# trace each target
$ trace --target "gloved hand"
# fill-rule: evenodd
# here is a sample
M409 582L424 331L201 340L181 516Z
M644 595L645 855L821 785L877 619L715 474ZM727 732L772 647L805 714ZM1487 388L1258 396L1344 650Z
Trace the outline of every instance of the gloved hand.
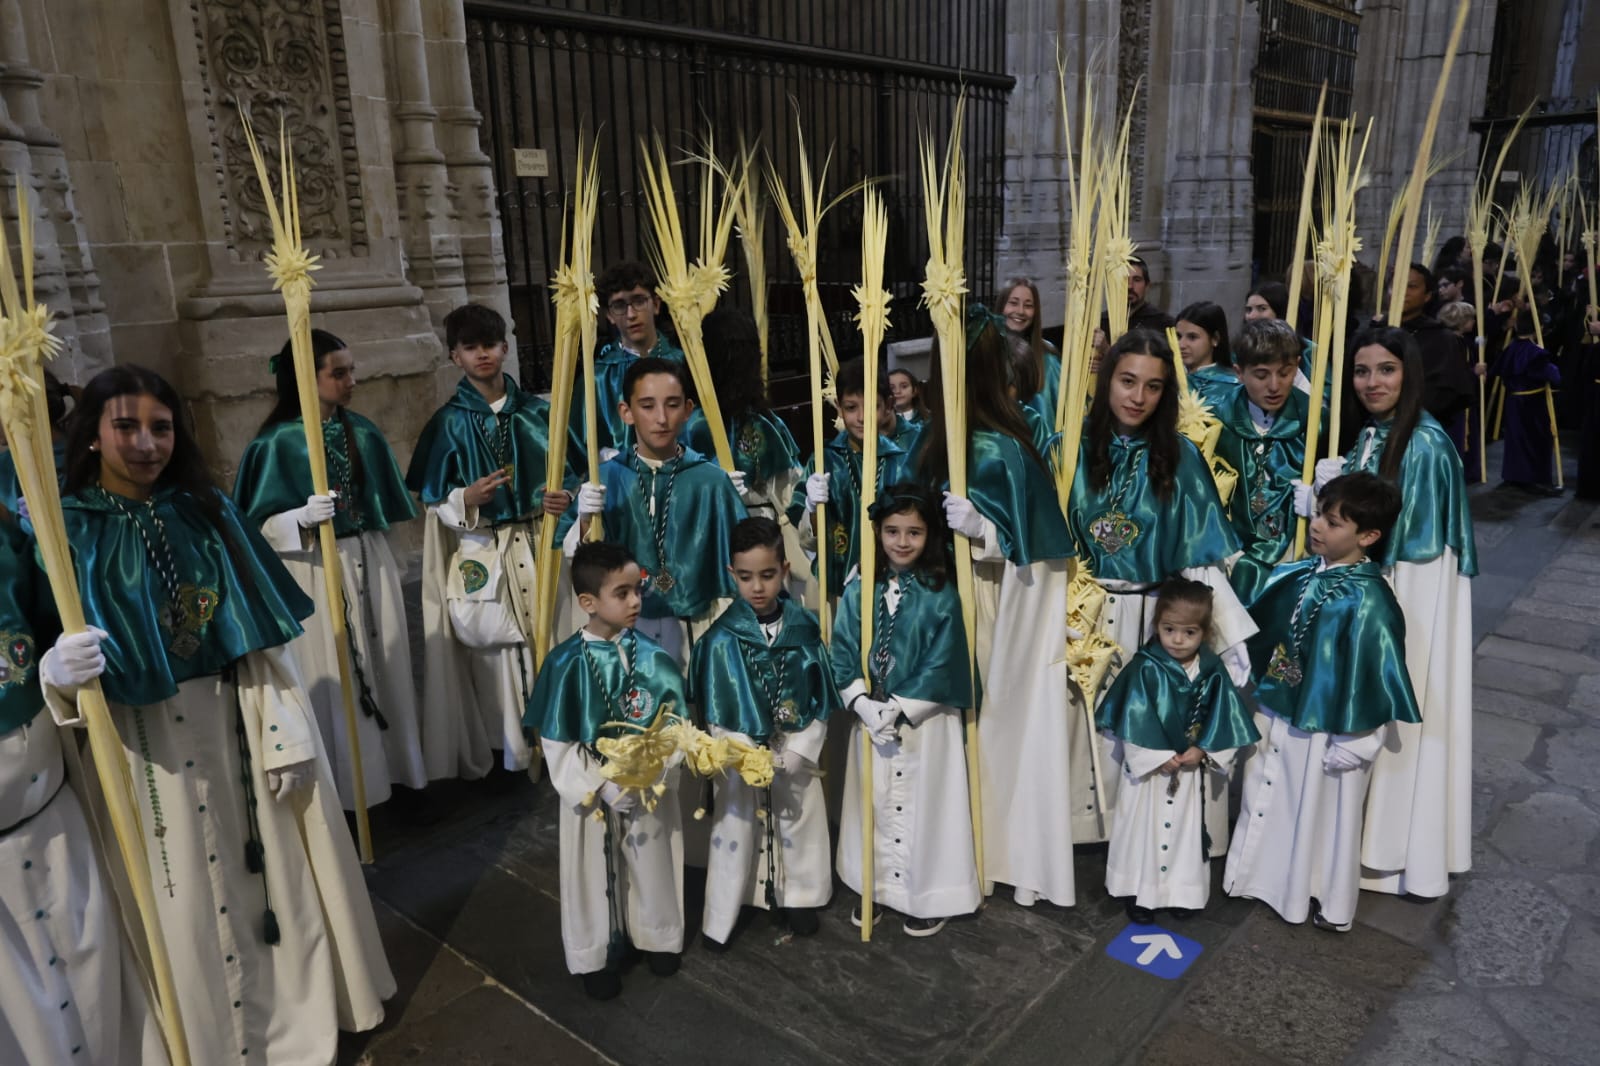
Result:
M602 447L600 450L600 462L607 462L621 454L619 450L613 447Z
M1220 657L1234 685L1239 688L1246 686L1251 681L1251 665L1246 644L1242 641L1226 649Z
M69 692L74 692L102 674L106 665L101 643L108 638L108 633L90 625L81 633L62 636L42 658L39 665L40 678L45 685Z
M738 470L728 472L728 477L741 501L747 504L761 501L759 495L749 489L745 472Z
M808 515L815 512L818 507L829 502L829 487L827 475L822 473L813 473L806 479L806 511Z
M314 494L307 497L305 505L293 511L297 524L302 528L309 529L332 519L335 513L335 502L332 496Z
M638 806L638 793L623 789L614 782L606 781L599 790L599 798L613 811L620 814L630 812Z
M1316 462L1313 486L1318 495L1327 483L1343 474L1343 459L1337 458L1323 459Z
M580 517L599 514L605 510L606 490L606 485L584 482L580 487L577 497L578 513Z
M1314 517L1316 496L1312 486L1300 481L1293 481L1292 485L1293 497L1293 509L1296 515L1309 519Z
M1359 769L1365 761L1347 749L1334 743L1330 743L1323 756L1323 769L1329 773L1339 773Z
M963 534L972 539L981 538L984 528L984 521L982 516L967 498L945 492L943 506L948 525L953 531Z
M812 769L812 764L795 750L784 748L773 753L773 767L776 772L788 774L793 774L806 772Z
M306 760L275 770L267 771L267 784L275 799L281 802L297 790L309 785L315 777L314 760Z
M898 706L888 701L880 701L864 696L855 701L852 708L868 732L873 735L875 742L886 743L894 739L894 724L899 714Z

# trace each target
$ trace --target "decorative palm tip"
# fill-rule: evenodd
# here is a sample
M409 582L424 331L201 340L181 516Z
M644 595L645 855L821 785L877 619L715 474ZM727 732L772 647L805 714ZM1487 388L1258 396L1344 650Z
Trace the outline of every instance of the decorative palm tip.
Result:
M965 283L964 269L958 264L951 264L937 260L927 262L923 284L922 306L952 314L958 314L961 299L969 291Z
M310 283L310 273L322 269L319 263L320 256L311 253L301 245L287 247L277 246L263 258L276 290L298 281Z

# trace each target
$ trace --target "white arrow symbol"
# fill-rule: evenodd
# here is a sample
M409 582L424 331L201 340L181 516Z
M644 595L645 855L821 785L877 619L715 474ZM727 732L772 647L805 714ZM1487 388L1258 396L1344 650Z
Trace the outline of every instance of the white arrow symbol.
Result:
M1173 959L1182 959L1182 953L1171 935L1164 933L1155 933L1130 937L1131 942L1135 944L1147 945L1138 958L1137 963L1142 966L1148 965L1163 955L1167 955Z

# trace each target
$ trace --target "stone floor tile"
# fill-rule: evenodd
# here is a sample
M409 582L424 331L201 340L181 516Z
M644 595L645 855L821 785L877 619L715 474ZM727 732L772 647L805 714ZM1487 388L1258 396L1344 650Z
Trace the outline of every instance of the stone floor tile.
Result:
M616 1061L594 1050L526 1006L502 989L485 986L459 997L440 1010L410 1020L375 1043L353 1062L358 1066L411 1066L420 1062L454 1066L522 1066L535 1061L542 1066L598 1066Z
M1544 753L1544 767L1553 782L1575 788L1590 787L1600 783L1596 773L1596 766L1600 764L1600 726L1577 729L1561 730L1546 743Z
M1600 876L1581 873L1565 873L1552 876L1547 883L1550 890L1565 903L1574 908L1584 911L1593 916L1600 917Z
M1593 624L1597 613L1592 606L1570 604L1564 600L1550 598L1528 589L1524 583L1516 582L1522 591L1508 607L1509 613L1530 615L1537 618L1582 624ZM1474 579L1474 585L1481 579Z
M1600 660L1576 651L1491 634L1479 643L1476 655L1487 658L1497 658L1567 674L1589 674L1600 673Z
M1472 745L1475 756L1481 753L1519 762L1526 760L1532 753L1535 745L1540 738L1542 728L1532 724L1487 713L1480 710L1474 715Z
M1600 925L1592 917L1579 915L1572 919L1564 945L1554 966L1549 985L1580 999L1593 999L1596 989L1600 987Z
M1568 704L1569 708L1580 711L1600 711L1600 676L1592 675L1578 678Z
M1468 881L1456 899L1445 939L1454 951L1459 979L1466 984L1480 987L1540 984L1566 930L1571 915L1567 907L1539 886L1525 879L1476 877Z
M1567 690L1569 683L1563 676L1546 669L1501 659L1478 657L1474 659L1473 674L1474 688L1483 687L1531 697L1557 696Z
M1529 586L1528 593L1532 597L1592 610L1600 608L1600 588L1586 585L1572 585L1554 580L1541 579Z
M1551 792L1538 792L1521 801L1509 804L1497 822L1490 838L1496 848L1512 861L1549 870L1563 870L1586 866L1591 848L1600 831L1600 815L1572 796Z
M1475 995L1457 993L1433 996L1405 997L1394 1004L1372 1034L1349 1060L1358 1066L1501 1066L1515 1055L1512 1041Z
M1238 1042L1218 1036L1195 1024L1180 1019L1171 1021L1162 1026L1131 1062L1143 1066L1271 1066L1279 1061Z
M1520 695L1487 688L1476 689L1473 698L1475 713L1481 715L1486 713L1530 723L1536 725L1563 728L1579 725L1583 720L1579 714L1560 705Z
M1494 632L1501 637L1579 652L1600 639L1600 626L1570 620L1554 619L1537 614L1519 611L1514 604L1512 610L1501 618Z
M1489 991L1486 999L1508 1027L1524 1040L1535 1052L1550 1056L1558 1062L1594 1062L1594 1049L1600 1046L1600 1013L1595 1012L1593 997L1580 999L1545 988L1521 988Z
M1420 947L1438 942L1440 934L1440 924L1453 905L1453 899L1422 900L1374 892L1365 892L1360 897L1356 917L1357 924L1380 931L1413 947ZM1459 890L1459 880L1455 887Z

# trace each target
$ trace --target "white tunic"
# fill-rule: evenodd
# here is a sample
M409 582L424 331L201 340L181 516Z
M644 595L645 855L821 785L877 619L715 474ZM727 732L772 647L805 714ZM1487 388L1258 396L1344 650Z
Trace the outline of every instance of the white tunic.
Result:
M1310 916L1312 899L1318 900L1322 916L1333 925L1347 926L1354 918L1359 894L1362 811L1370 773L1370 761L1384 741L1386 728L1348 735L1302 732L1285 719L1258 705L1255 721L1262 738L1246 760L1241 808L1226 862L1223 886L1228 895L1263 900L1288 922L1302 923ZM1339 744L1364 761L1360 768L1336 773L1325 772L1322 760L1331 742Z
M767 908L767 825L775 824L775 836L780 845L774 861L776 876L774 883L777 906L784 908L815 908L827 904L832 892L830 840L821 781L815 770L826 734L826 724L818 719L785 739L787 748L807 760L808 766L794 773L777 772L769 791L754 789L732 771L718 781L711 835L702 931L719 942L727 942L744 904ZM712 726L713 735L729 735L750 745L749 737ZM757 815L757 811L767 809L770 800L772 824Z
M1362 853L1364 889L1434 898L1448 894L1450 874L1466 872L1471 866L1472 639L1471 634L1471 580L1458 573L1455 550L1447 548L1440 557L1423 563L1397 563L1389 578L1407 621L1406 662L1423 722L1397 723L1373 764Z
M399 567L383 533L367 532L337 540L347 618L360 676L352 675L367 804L371 806L389 799L393 783L418 790L426 786L408 628ZM329 752L343 808L355 810L351 753L317 532L302 529L290 512L268 517L260 529L301 588L315 603L315 613L303 622L304 632L290 646L302 671L325 751ZM360 706L360 680L362 676L387 726L386 730ZM455 713L449 704L429 704L429 714L444 717Z
M1022 568L1010 563L1000 551L996 528L985 518L983 538L973 541L975 572L976 642L983 701L978 720L980 787L984 842L984 890L990 894L996 881L1014 886L1017 902L1030 906L1040 896L1062 907L1075 903L1072 801L1074 778L1070 739L1073 724L1084 722L1085 712L1066 665L1066 609L1069 579L1067 559L1040 560Z
M151 883L171 958L192 1061L197 1065L244 1062L331 1064L337 1055L338 1030L371 1030L384 1019L382 1001L396 991L365 885L296 666L284 647L251 652L238 661L237 713L234 687L215 675L183 682L174 698L142 707L110 705L129 763L151 871ZM243 785L237 721L243 722L265 861L265 880L246 866L247 802ZM279 801L270 794L267 773L312 759L314 781ZM74 697L46 689L51 711L65 724L78 724ZM270 946L262 938L267 888L282 940ZM159 799L164 835L158 836L151 793Z
M135 956L124 940L110 883L98 865L94 843L73 785L67 782L58 729L43 710L36 719L0 737L0 920L4 926L0 949L0 1063L17 1064L89 1063L95 1066L164 1066L168 1061L160 1029L136 967Z

